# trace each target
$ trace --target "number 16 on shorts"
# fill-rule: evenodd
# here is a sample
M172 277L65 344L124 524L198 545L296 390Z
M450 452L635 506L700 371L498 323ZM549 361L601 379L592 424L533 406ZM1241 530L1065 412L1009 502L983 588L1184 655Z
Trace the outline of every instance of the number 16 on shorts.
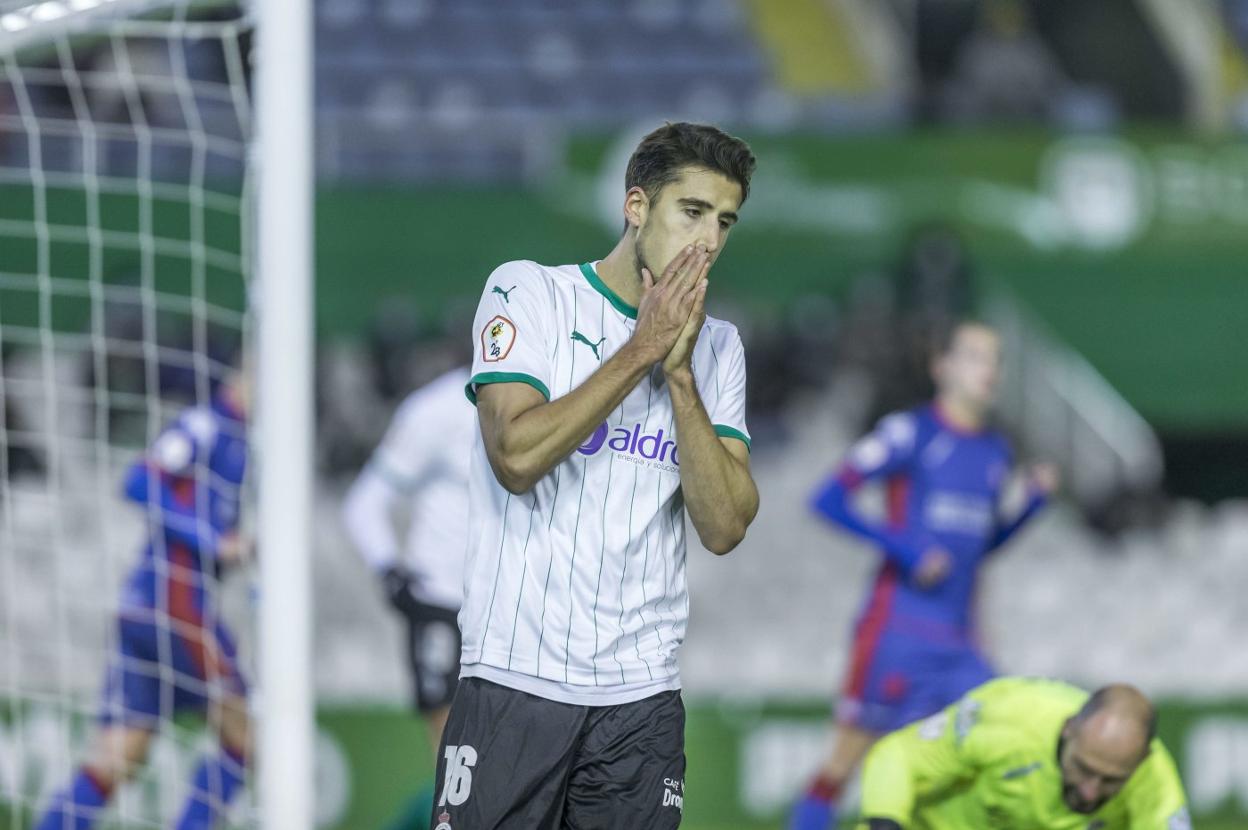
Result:
M476 749L469 745L449 745L445 747L444 756L446 761L444 786L438 803L438 807L463 805L470 796L472 780L472 768L476 765L478 758Z

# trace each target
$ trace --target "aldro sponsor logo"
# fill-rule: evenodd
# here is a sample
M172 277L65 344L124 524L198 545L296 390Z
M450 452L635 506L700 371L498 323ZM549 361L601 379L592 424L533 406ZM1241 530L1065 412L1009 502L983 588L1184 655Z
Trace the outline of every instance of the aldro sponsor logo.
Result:
M661 427L653 432L643 432L642 424L635 424L630 427L621 426L611 427L603 422L577 450L581 455L594 456L606 446L627 460L640 465L653 467L676 473L679 465L677 444L672 433L666 433Z
M664 786L664 790L662 798L662 807L674 806L679 811L683 813L683 780L679 780L671 778L665 778L663 782Z

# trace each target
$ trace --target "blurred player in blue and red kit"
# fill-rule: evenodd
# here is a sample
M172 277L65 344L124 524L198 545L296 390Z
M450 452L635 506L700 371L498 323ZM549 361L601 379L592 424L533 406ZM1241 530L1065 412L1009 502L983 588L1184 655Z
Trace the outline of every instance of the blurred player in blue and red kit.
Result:
M1000 338L993 328L972 321L956 325L938 346L931 370L937 391L932 402L917 409L890 414L852 448L840 471L816 492L813 505L818 514L878 547L883 560L856 626L849 668L838 709L836 746L791 814L790 830L821 830L835 826L840 793L872 744L884 734L936 712L995 675L978 645L974 622L975 586L980 565L1042 507L1058 482L1052 465L1035 465L1022 476L1025 492L1010 509L1006 504L1013 460L1007 439L987 425L1000 374ZM852 502L853 491L873 479L886 485L887 520L881 524L863 515Z
M117 786L132 776L145 761L150 741L162 722L185 710L203 712L219 738L220 751L202 759L176 825L179 830L211 829L242 785L251 742L245 683L238 667L234 640L220 616L215 589L222 571L246 558L247 547L238 534L241 489L247 454L244 423L249 401L248 387L242 371L232 370L215 388L210 405L187 408L128 470L124 495L145 510L149 536L140 560L127 577L118 613L117 650L109 664L99 715L99 730L89 754L69 787L55 795L37 830L85 830L93 826Z

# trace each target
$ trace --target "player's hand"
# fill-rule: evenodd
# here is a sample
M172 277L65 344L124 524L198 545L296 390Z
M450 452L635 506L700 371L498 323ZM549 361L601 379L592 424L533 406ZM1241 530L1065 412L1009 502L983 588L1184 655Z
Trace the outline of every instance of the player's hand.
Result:
M667 377L681 371L691 372L693 351L706 317L704 309L707 283L704 277L695 291L694 303L687 321L671 350L663 361L662 367Z
M1048 497L1060 488L1060 473L1058 468L1054 463L1044 462L1031 465L1026 472L1026 478L1029 488Z
M930 547L923 553L913 571L913 582L922 589L931 589L944 582L952 570L954 562L952 555L946 550L940 547Z
M704 293L706 276L710 262L709 254L701 247L686 246L672 261L657 280L647 267L642 269L643 293L638 309L638 321L630 340L653 363L666 360L689 323L692 312L700 292Z
M398 564L387 567L381 576L383 585L388 601L395 610L408 615L413 612L419 604L413 592L418 582L418 578L410 569L403 565Z

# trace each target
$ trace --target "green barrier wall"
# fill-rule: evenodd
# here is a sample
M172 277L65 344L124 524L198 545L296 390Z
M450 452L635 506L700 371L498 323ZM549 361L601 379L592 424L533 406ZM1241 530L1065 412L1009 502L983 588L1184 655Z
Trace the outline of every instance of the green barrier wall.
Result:
M816 704L784 704L696 701L688 705L685 826L693 828L778 828L790 797L827 743L826 709ZM1197 828L1248 827L1248 704L1241 702L1202 703L1171 701L1161 705L1160 735L1175 755L1187 784ZM411 780L423 781L428 772L421 741L406 745L411 733L400 729L401 713L390 713L394 726L387 726L384 711L322 710L321 727L348 752L357 798L353 798L339 828L374 827L377 816L390 814L379 803L398 804L405 788L387 789L396 781L395 766L405 767Z
M703 700L688 701L685 827L694 830L733 830L778 828L785 806L823 749L827 738L826 708L816 703L791 704ZM320 709L317 749L318 827L345 830L383 828L415 790L432 783L432 755L415 718L403 710L388 707L333 705ZM1202 702L1170 700L1160 705L1160 735L1177 759L1187 785L1196 828L1226 830L1248 826L1248 704L1243 701ZM62 782L53 774L65 745L80 752L90 724L76 718L68 736L55 712L41 706L23 706L23 729L15 728L11 710L0 722L0 829L17 830L25 825L3 806L3 794L22 791L29 800ZM157 744L154 764L164 768L166 787L160 787L149 772L131 801L131 808L152 817L177 809L181 796L168 792L187 779L203 743L190 720L173 730L179 739Z

